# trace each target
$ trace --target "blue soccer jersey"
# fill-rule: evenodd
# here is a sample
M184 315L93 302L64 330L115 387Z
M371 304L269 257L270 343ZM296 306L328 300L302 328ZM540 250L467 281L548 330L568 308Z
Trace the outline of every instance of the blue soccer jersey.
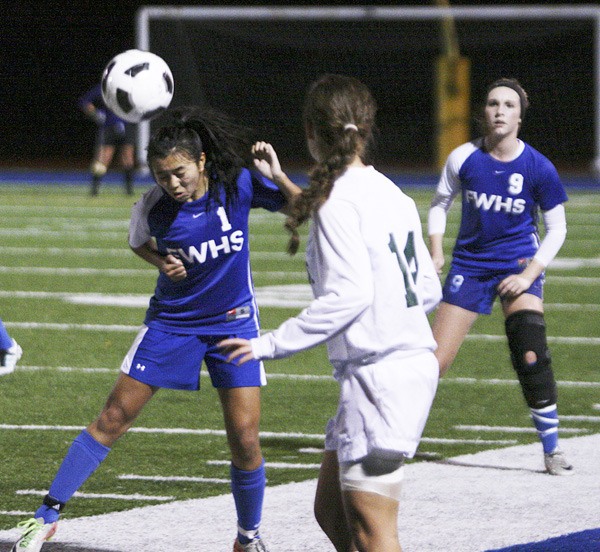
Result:
M234 334L258 329L258 312L255 300L250 266L248 221L251 208L262 207L272 211L281 210L286 200L274 183L244 168L238 178L238 198L226 210L224 192L220 204L210 200L207 194L196 201L180 203L171 198L157 186L147 191L132 209L129 243L133 247L139 247L153 237L161 254L172 254L184 263L188 276L182 281L174 282L161 272L144 322L149 327L176 333L204 335Z
M96 108L100 109L104 112L106 117L102 126L105 128L109 128L115 126L119 126L123 127L126 123L126 122L113 113L106 105L102 96L101 84L97 84L80 97L78 101L78 105L82 109L89 103L93 104Z
M546 157L529 145L521 141L519 155L511 161L505 162L495 159L482 148L482 140L478 139L459 147L450 154L438 186L436 197L462 195L462 218L453 254L453 266L474 273L506 269L518 264L519 260L532 258L539 247L538 222L538 210L547 211L566 201L567 196L556 169Z

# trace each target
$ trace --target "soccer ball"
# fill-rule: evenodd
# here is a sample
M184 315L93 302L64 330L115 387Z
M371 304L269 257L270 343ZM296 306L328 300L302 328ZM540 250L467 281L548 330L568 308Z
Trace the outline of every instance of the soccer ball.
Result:
M143 120L149 120L155 117L168 107L172 99L174 91L174 81L171 70L165 61L157 55L150 52L135 49L131 49L116 55L106 66L103 72L101 82L102 95L107 107L119 117L131 123L138 123Z

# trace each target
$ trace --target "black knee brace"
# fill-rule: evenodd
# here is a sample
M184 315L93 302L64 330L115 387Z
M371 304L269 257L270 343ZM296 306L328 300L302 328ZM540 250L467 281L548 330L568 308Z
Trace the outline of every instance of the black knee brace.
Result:
M557 390L551 366L551 358L547 345L545 324L543 314L537 311L523 310L511 314L505 321L506 333L511 354L512 363L521 385L526 402L530 408L541 408L557 403ZM529 364L525 358L527 352L534 352L535 360Z

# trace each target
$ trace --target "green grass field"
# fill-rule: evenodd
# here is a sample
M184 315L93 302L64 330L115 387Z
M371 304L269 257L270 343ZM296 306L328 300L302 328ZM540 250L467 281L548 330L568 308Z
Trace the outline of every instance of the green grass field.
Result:
M25 351L17 371L0 379L0 509L0 529L8 529L36 509L74 436L99 413L143 316L146 303L154 288L157 271L136 257L127 247L128 218L132 201L117 188L106 187L98 198L91 198L82 186L0 186L0 316ZM145 410L132 431L118 442L105 462L68 505L64 517L92 515L166 501L228 493L228 452L217 395L205 376L199 393L162 390ZM548 333L559 390L562 438L600 432L600 372L597 359L600 347L600 256L598 234L600 223L600 194L569 190L567 241L547 274L546 298ZM501 314L498 308L490 317L480 317L450 373L441 383L416 462L537 441L509 361ZM263 393L262 441L270 486L316 477L325 423L336 409L337 391L323 346L288 359L266 363L270 381ZM284 253L287 240L282 216L257 210L251 222L252 259L257 288L305 283L303 254L291 258ZM284 307L261 305L262 328L271 329L300 310L300 306ZM432 190L409 189L425 221ZM446 251L450 253L459 215L457 205L450 214ZM296 298L295 287L280 294L288 300Z

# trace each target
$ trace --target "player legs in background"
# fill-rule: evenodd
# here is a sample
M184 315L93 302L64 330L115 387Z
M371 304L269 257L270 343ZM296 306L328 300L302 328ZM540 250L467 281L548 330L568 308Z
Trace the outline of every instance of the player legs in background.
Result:
M98 131L98 142L95 150L95 154L90 168L91 176L91 188L90 192L92 196L97 196L102 179L105 175L112 160L115 150L115 145L108 145L103 142L104 130L102 127Z
M10 337L1 319L0 320L0 376L8 374L14 371L17 363L22 355L22 350L15 340Z
M127 125L125 131L125 137L124 141L120 147L120 164L123 174L125 193L128 195L133 195L134 191L135 159L135 154L133 126L131 125Z

